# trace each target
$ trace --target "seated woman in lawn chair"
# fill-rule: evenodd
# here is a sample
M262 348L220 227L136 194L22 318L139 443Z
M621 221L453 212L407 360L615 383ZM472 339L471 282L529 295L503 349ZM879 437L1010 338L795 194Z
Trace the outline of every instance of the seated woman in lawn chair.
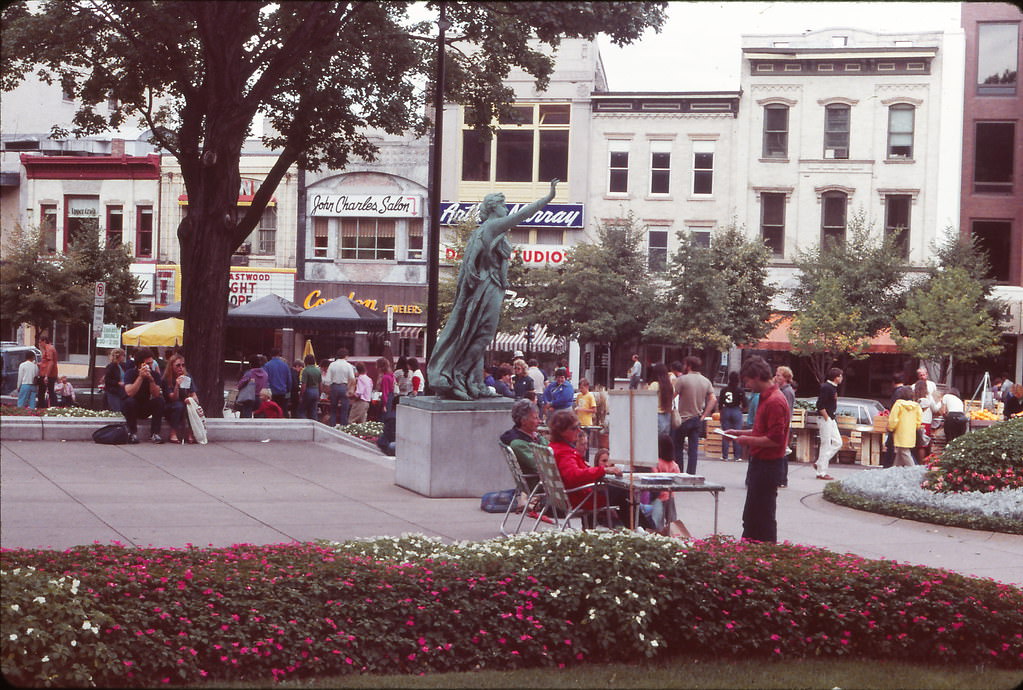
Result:
M500 441L512 449L524 474L529 475L528 481L531 490L538 481L536 477L538 471L529 444L549 445L548 440L537 431L540 424L539 411L535 404L527 399L521 399L516 401L512 408L511 412L513 427L500 436Z

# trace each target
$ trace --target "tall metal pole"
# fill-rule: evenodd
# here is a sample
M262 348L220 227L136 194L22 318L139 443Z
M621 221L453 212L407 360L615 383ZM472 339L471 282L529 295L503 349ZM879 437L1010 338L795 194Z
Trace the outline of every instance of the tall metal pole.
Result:
M439 322L438 297L439 271L439 245L440 235L439 212L441 197L441 175L445 70L445 33L449 23L446 18L446 2L440 2L439 7L436 74L434 88L434 120L433 139L430 155L429 223L427 247L427 280L428 286L427 305L426 354L427 358L432 356L436 341Z

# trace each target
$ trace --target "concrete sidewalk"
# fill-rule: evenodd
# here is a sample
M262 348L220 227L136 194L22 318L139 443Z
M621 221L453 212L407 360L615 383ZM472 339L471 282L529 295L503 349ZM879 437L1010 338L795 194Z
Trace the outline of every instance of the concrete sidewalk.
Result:
M449 541L496 538L502 515L481 512L478 499L429 499L394 485L394 459L366 450L329 442L270 441L262 442L218 442L203 446L160 445L106 446L74 441L3 441L0 445L0 543L4 548L41 547L60 549L94 542L177 547L303 541L321 538L335 540L419 532ZM780 539L876 558L943 568L1023 586L1023 537L922 524L834 506L820 498L824 483L815 479L812 466L791 464L788 488L779 490L778 515ZM719 528L722 534L740 535L746 464L702 459L697 470L709 480L727 486L720 499ZM709 536L713 530L713 497L701 494L677 494L678 514L696 537ZM839 479L855 471L879 471L833 464L832 473Z

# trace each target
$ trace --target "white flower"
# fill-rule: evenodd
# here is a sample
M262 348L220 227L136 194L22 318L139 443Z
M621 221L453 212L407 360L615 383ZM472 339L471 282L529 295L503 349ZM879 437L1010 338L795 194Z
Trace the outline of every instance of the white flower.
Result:
M87 620L83 622L82 629L85 630L89 630L93 627L90 621Z
M12 604L10 607L13 611L18 612L20 612L20 606L17 604Z
M42 596L38 596L33 599L34 604L35 603L46 603L46 598Z
M77 594L80 583L79 579L74 579L72 583L71 592L73 594Z
M18 635L13 633L12 632L9 636L10 641L14 641L18 639Z
M50 659L48 655L46 655L41 658L41 661L45 663L50 661Z
M26 629L25 634L27 635L31 635L34 630L34 628L32 627L30 627Z
M70 644L73 647L77 646L77 640L72 640Z

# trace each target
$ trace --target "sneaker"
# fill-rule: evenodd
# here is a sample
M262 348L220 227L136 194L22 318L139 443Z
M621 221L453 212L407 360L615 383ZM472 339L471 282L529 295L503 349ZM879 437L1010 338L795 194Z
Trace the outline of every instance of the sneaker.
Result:
M163 444L164 442L160 435L158 434L153 434L150 439L153 443L158 444Z
M131 444L137 444L140 442L139 441L136 434L130 433L129 432L128 439L128 443Z
M834 477L828 474L824 474L826 475L817 475L815 479L830 481L834 480Z
M780 484L779 483L778 488L787 488L787 484Z

